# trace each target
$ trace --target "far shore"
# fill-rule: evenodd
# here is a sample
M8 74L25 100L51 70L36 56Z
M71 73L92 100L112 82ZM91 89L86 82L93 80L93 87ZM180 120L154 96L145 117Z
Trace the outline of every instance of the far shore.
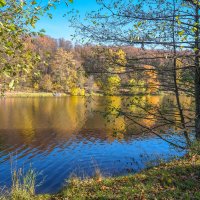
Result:
M44 92L5 92L3 96L6 97L51 97L56 96L54 97L58 96L62 97L69 96L69 95L64 93L60 93Z
M73 95L68 93L58 92L35 92L27 91L29 92L21 91L14 91L12 92L7 92L3 93L0 97L59 97L76 96L107 96L111 96L109 95L105 95L102 93L96 93L92 92L91 94L87 93L84 95ZM157 94L122 94L110 95L113 96L127 96L148 95L152 96L157 95L163 95L164 93L158 93L160 94L155 93ZM173 94L171 93L165 93L166 94Z
M82 96L84 95L74 95L63 93L61 93L57 92L59 93L54 92L56 93L50 92L6 92L1 96L4 97L60 97L75 96ZM90 94L85 94L84 96L102 96L102 95L97 93L94 93Z

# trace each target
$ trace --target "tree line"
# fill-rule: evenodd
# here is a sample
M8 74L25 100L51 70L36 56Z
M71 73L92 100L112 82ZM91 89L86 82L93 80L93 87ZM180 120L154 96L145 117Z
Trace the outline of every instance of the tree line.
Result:
M61 92L73 95L82 95L95 93L99 93L104 95L141 94L148 93L150 94L157 93L162 77L158 76L158 72L151 72L151 68L154 69L153 63L146 64L144 68L149 69L149 72L142 73L134 72L123 66L127 64L128 55L135 56L136 59L142 50L138 48L128 47L121 48L109 46L107 47L91 45L73 45L73 43L62 38L56 39L43 35L44 36L30 37L23 37L23 52L19 53L15 52L14 56L9 64L13 63L19 66L18 70L13 70L11 76L7 75L5 70L1 75L0 83L2 92L4 91L51 92L59 93ZM149 50L148 54L153 53ZM127 70L129 74L127 77Z

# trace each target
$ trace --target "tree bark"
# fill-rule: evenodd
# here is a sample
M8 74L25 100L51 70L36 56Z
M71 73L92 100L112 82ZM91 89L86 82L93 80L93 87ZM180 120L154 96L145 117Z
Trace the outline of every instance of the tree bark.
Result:
M174 7L173 20L172 29L173 45L174 43L173 49L173 53L174 57L173 62L173 73L174 85L174 89L176 100L177 105L181 122L181 124L183 131L184 136L186 140L188 146L192 145L190 140L189 135L186 129L185 119L183 111L181 104L179 92L177 80L177 60L176 56L177 56L176 44L175 31L176 33L175 21L176 9L175 5L176 5L174 0L173 3Z
M194 48L195 52L195 101L196 105L195 122L195 127L196 139L200 141L200 69L199 52L199 0L197 0L195 7L195 50Z

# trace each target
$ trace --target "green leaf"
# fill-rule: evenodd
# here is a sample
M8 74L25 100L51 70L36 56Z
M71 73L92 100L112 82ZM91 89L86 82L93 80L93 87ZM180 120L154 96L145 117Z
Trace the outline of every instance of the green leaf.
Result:
M11 24L9 27L9 28L11 31L15 31L16 29L16 28L15 24Z
M73 0L69 0L70 3L73 3Z
M194 33L198 30L197 27L193 27L192 30L193 34Z
M4 7L6 5L6 1L4 0L0 0L0 7Z
M34 16L33 16L30 21L30 25L34 28L35 28L35 21Z
M139 28L142 24L141 20L140 23L139 21L137 25Z
M180 31L179 30L178 35L181 36L184 34L184 30Z

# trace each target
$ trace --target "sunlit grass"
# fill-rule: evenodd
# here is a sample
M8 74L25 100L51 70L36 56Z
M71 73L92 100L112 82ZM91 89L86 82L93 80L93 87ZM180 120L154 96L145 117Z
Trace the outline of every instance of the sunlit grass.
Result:
M27 199L27 200L32 198L35 194L36 176L37 176L36 172L32 169L30 169L24 174L22 169L17 170L19 171L14 170L12 174L12 181L11 196L13 200Z
M0 189L0 200L42 200L49 199L50 196L48 195L36 195L35 190L37 185L36 183L36 179L38 175L38 174L35 170L30 168L27 172L24 172L22 168L21 168L17 170L15 169L11 172L12 180L12 185L9 191L6 187Z

